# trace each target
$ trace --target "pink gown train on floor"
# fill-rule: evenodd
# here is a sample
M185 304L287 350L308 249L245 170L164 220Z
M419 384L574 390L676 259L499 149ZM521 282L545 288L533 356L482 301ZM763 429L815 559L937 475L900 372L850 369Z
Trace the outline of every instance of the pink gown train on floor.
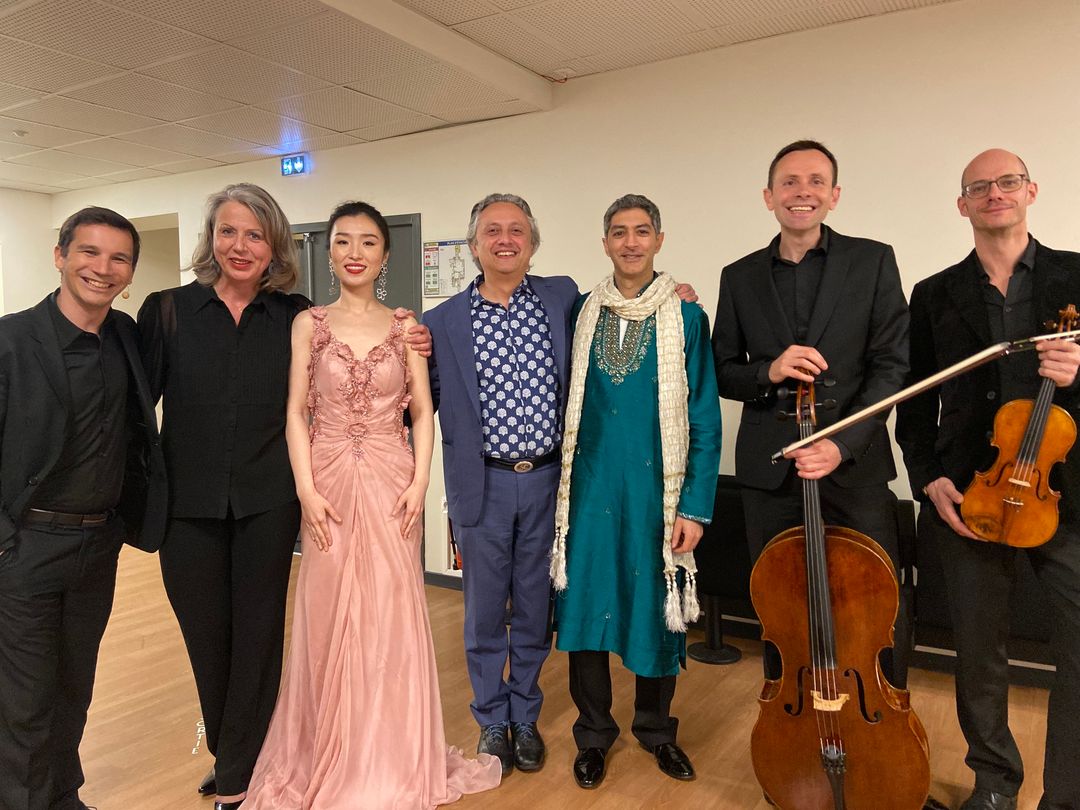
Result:
M445 743L436 663L425 600L419 554L420 526L403 539L399 518L390 515L397 498L413 479L414 461L401 420L408 402L402 321L394 319L386 339L360 360L329 332L325 310L313 307L314 330L311 349L309 407L313 416L311 454L315 486L344 520L340 525L330 521L331 549L322 553L305 534L295 602L290 654L272 721L242 810L418 810L452 802L464 794L494 788L501 779L498 759L484 754L471 761Z

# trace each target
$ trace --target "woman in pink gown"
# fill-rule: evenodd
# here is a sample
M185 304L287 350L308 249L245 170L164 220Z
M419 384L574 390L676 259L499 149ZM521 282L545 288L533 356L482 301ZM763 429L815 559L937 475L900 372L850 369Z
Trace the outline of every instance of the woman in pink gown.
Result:
M484 754L471 761L445 743L436 665L427 613L420 561L420 517L427 487L434 428L426 361L405 344L403 336L410 323L397 319L375 296L376 279L389 253L389 228L380 213L366 203L344 203L330 216L331 269L341 281L340 301L302 313L294 321L287 429L289 451L303 512L303 558L295 597L290 656L271 724L242 810L418 810L452 802L463 794L489 789L500 782L500 761ZM406 406L412 420L415 461L402 420Z

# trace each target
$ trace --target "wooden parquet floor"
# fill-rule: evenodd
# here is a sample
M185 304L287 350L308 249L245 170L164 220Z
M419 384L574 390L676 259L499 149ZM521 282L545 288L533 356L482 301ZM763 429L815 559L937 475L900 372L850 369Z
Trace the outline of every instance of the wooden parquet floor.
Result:
M633 700L633 677L619 666L612 666L616 719L625 731L611 752L606 780L597 791L583 791L575 786L569 769L575 752L570 730L576 714L567 689L567 657L553 651L541 678L545 701L540 727L549 747L544 770L534 774L512 773L497 790L464 798L454 806L467 810L502 808L612 810L679 807L701 810L768 810L752 772L748 740L756 716L762 669L757 643L735 640L745 655L737 665L716 668L691 661L689 670L680 675L673 713L681 719L679 740L694 762L699 778L684 784L665 777L629 734ZM198 736L199 706L181 637L165 596L156 558L125 547L121 558L114 612L101 649L96 691L81 752L87 781L81 798L101 810L212 810L212 800L198 797L194 789L213 761ZM951 676L915 669L909 678L913 705L927 729L931 747L932 795L952 808L958 807L971 790L972 776L963 763L965 748L955 715ZM440 675L447 741L468 751L475 750L477 730L468 708L470 693L461 640L462 600L460 592L429 586L427 594ZM1020 797L1020 810L1035 810L1040 793L1047 698L1044 689L1013 687L1010 703L1011 723L1026 762L1027 778Z

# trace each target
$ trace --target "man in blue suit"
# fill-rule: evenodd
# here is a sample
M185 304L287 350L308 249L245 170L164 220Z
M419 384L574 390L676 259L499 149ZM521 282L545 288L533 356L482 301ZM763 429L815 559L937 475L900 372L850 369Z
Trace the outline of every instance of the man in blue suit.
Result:
M505 774L515 767L532 772L543 766L545 747L536 725L543 697L537 680L550 648L549 623L550 586L548 557L553 533L555 498L558 483L562 424L571 344L569 314L579 295L575 281L567 277L544 278L528 275L531 258L541 243L538 227L527 202L514 194L490 194L473 207L467 233L468 244L481 274L463 291L424 315L435 348L429 362L433 398L439 412L448 510L462 558L465 611L464 630L468 670L474 694L471 710L482 729L477 750L499 756ZM504 621L507 599L511 605L509 631ZM502 676L509 656L509 678Z

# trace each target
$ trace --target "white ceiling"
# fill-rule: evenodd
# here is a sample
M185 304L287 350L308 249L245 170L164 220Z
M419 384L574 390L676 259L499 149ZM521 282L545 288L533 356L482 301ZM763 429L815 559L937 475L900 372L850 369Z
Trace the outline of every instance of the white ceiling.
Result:
M396 0L0 0L0 186L49 193L177 173L297 152L330 149L439 127L548 109L552 104L551 83L748 41L952 0Z

